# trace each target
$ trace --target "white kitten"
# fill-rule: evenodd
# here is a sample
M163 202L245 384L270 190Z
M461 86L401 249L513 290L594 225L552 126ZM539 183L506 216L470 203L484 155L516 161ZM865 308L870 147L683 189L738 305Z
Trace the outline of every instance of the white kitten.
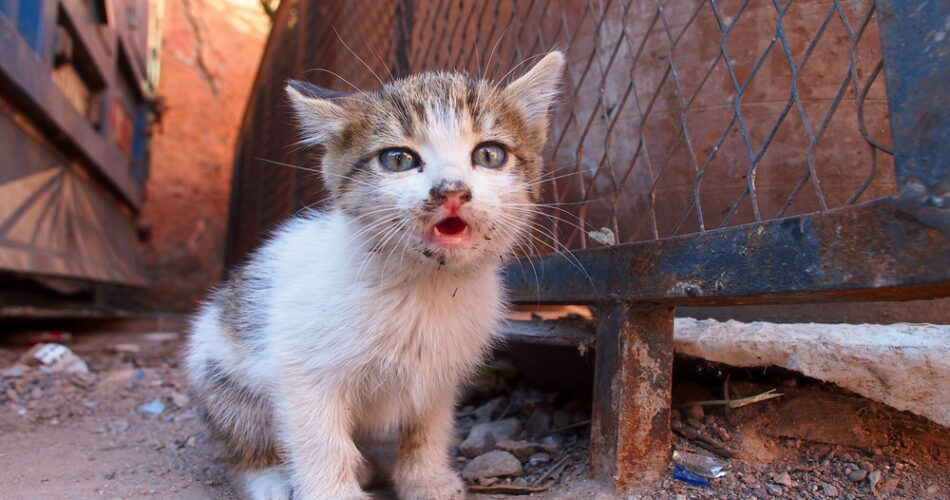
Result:
M339 95L293 81L287 89L307 143L326 146L321 172L332 196L332 208L292 219L215 291L195 319L186 359L190 380L211 429L233 453L247 493L252 499L369 499L360 486L366 467L353 439L361 434L398 429L400 441L393 480L400 499L464 499L465 487L450 467L449 449L458 387L483 359L506 309L500 275L503 262L530 232L533 205L539 198L543 148L548 129L548 109L556 94L564 67L564 55L553 51L520 79L503 88L453 72L430 72L395 81L374 92Z

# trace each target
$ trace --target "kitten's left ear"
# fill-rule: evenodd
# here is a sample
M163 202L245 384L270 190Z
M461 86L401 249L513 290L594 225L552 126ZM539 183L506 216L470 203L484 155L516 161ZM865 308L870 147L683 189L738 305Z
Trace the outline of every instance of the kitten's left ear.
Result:
M324 144L342 131L345 121L346 113L342 107L332 101L348 94L330 90L309 83L291 80L286 87L286 92L294 109L303 138L302 143L311 145Z
M525 74L510 84L504 91L506 95L519 104L529 124L543 135L546 134L549 119L548 110L558 95L563 78L565 63L565 58L562 52L554 51L549 53L530 70Z

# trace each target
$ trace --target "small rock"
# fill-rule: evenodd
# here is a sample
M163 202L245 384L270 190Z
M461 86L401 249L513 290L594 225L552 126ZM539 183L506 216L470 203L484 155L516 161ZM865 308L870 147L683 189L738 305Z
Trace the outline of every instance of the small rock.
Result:
M715 433L718 438L723 441L728 441L732 438L731 437L730 433L725 429L721 427L719 427L715 429Z
M5 378L19 378L23 375L27 368L25 365L18 363L6 368L0 370L0 377Z
M871 492L876 494L876 488L878 484L882 478L882 474L880 470L874 470L869 473L867 478L870 486Z
M495 422L477 424L473 426L468 436L458 447L459 453L469 458L473 458L493 449L497 440L510 439L521 431L521 424L519 420L515 418L509 418Z
M528 436L534 438L539 438L549 432L551 428L552 418L551 413L546 410L539 408L532 412L525 426Z
M499 396L490 400L473 411L477 423L488 423L502 412L507 403L506 398L501 396Z
M936 494L939 490L938 486L934 484L932 484L926 488L926 492L931 495L936 495Z
M551 457L547 453L541 452L532 454L529 458L528 463L531 467L535 467L551 462Z
M769 494L765 488L761 486L756 486L752 491L753 496L760 500L765 500L770 499Z
M461 474L466 480L474 482L480 478L491 477L516 477L521 476L523 471L521 462L513 455L505 451L495 450L478 456L466 465Z
M691 417L688 417L686 421L688 425L694 428L699 429L702 425L701 421L695 418Z
M499 482L500 479L497 477L480 477L482 478L478 478L478 483L483 486L491 486Z
M839 492L838 488L828 483L821 483L821 487L822 491L826 496L831 497L839 497Z
M672 430L681 430L684 426L682 421L677 419L678 420L671 420L670 425Z
M547 437L541 441L538 446L538 450L546 453L555 458L560 458L562 454L561 444L556 438L552 437Z
M519 486L528 486L528 484L527 480L523 477L518 477L511 482L512 485Z
M784 489L780 486L773 484L766 484L765 486L770 495L777 496L781 497L784 493Z
M783 473L776 474L776 476L772 478L772 481L777 484L789 487L792 487L794 484L788 472L781 472Z
M161 400L156 398L150 401L139 406L137 409L138 412L149 415L159 415L164 412L165 408L164 404Z
M702 421L704 417L704 410L702 406L698 405L692 405L685 408L685 413L688 418L694 418L698 420Z
M522 462L527 462L532 455L537 452L539 446L537 443L526 441L501 440L495 443L495 448L501 450L506 451L512 454Z
M865 480L868 475L868 471L862 469L858 469L853 471L848 474L848 480L855 482L860 482Z
M746 475L742 476L741 481L746 484L753 484L757 483L757 479L752 475Z
M671 410L671 420L676 421L676 420L680 420L682 419L682 415L680 411L679 410L675 408Z
M185 446L190 447L194 447L196 444L197 440L195 436L189 436L185 442Z
M173 391L171 395L171 399L173 404L178 408L183 408L187 407L190 403L190 398L188 395L181 393L177 391Z

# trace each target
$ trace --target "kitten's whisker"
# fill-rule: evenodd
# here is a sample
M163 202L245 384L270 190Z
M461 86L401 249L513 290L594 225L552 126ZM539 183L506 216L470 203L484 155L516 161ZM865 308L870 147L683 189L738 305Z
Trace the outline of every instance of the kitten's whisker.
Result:
M381 87L385 85L383 81L373 69L354 51L350 47L343 39L338 32L335 27L336 26L331 26L332 30L339 40L348 51L362 63L365 68L369 70L372 75L379 81Z

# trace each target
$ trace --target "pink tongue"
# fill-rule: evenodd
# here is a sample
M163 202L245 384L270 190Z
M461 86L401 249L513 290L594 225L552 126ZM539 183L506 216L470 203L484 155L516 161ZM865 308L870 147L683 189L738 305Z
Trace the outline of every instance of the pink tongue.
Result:
M440 222L437 226L439 232L445 235L455 235L461 233L467 225L463 220L457 217L450 217Z

